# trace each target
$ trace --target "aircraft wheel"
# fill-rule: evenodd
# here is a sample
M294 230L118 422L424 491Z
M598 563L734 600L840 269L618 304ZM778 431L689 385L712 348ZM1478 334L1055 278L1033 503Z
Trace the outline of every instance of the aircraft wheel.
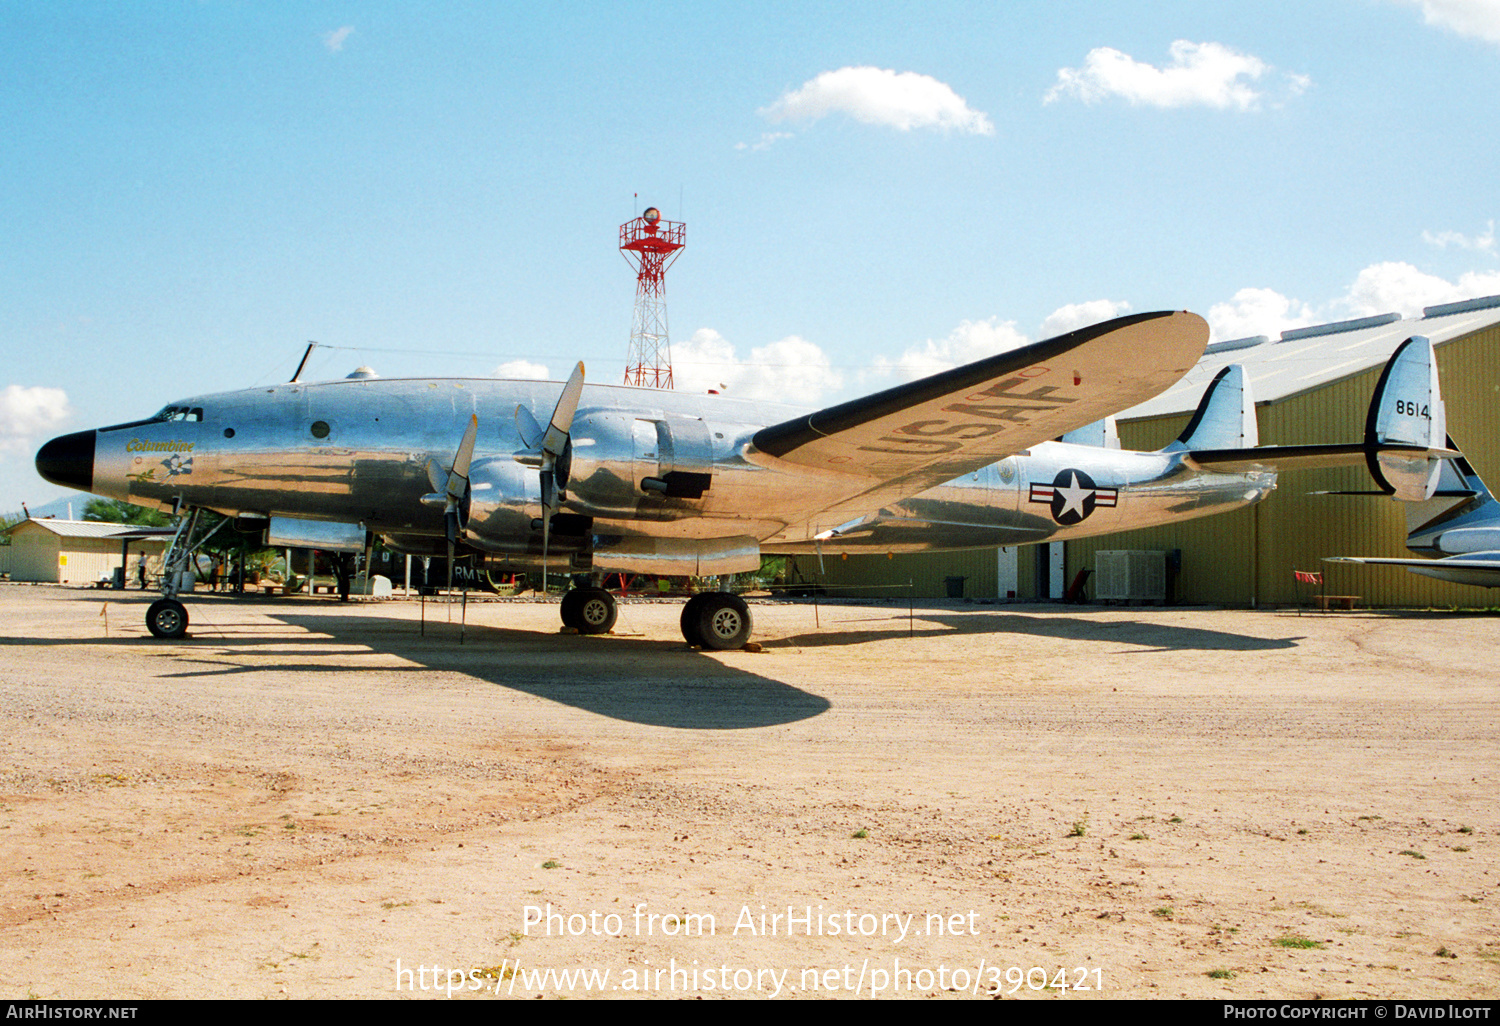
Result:
M582 625L579 613L579 608L582 592L578 589L572 589L563 594L560 606L560 614L564 626L582 631Z
M703 602L707 595L703 594L691 596L683 608L680 621L680 628L686 642L693 647L704 647L704 642L698 626L698 618Z
M573 591L569 595L579 594L574 606L575 625L581 634L591 635L608 633L616 623L618 610L614 597L606 590L599 588L587 588Z
M752 628L750 612L745 602L737 596L726 592L704 594L704 601L698 612L695 620L702 647L712 650L726 650L742 648L749 639Z
M157 638L172 639L183 637L186 633L189 621L188 614L184 605L176 600L163 598L153 603L149 608L146 615L146 624L151 634Z

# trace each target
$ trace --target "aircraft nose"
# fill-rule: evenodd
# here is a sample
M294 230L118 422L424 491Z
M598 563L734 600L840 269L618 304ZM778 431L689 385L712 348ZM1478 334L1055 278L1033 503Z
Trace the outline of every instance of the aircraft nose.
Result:
M92 491L93 482L96 432L90 430L57 437L44 444L38 452L35 460L37 472L49 482L74 488L81 491Z

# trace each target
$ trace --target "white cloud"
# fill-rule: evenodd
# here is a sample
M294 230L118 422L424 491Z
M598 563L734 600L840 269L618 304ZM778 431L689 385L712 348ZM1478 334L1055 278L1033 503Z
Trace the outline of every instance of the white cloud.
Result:
M1462 35L1500 44L1500 0L1401 0L1409 5L1418 7L1422 10L1426 24L1445 28Z
M1129 303L1104 300L1095 300L1082 303L1065 305L1047 317L1040 327L1040 337L1044 339L1051 338L1105 321L1129 312L1131 308Z
M518 359L505 362L495 368L491 375L497 378L516 380L552 380L548 368L544 365L523 359Z
M1319 322L1319 316L1306 304L1286 297L1269 288L1245 288L1238 290L1230 302L1215 304L1210 308L1207 318L1211 328L1211 338L1215 341L1233 340L1260 335L1275 339L1284 331L1307 326Z
M766 400L814 406L819 405L824 395L843 387L842 375L833 368L828 357L817 345L798 336L792 336L752 349L747 359L739 359L734 345L713 329L701 328L687 342L671 344L674 383L679 390L700 392L714 389L733 397Z
M863 123L883 125L906 131L916 128L935 128L991 136L995 129L986 115L970 108L949 86L927 75L867 67L848 67L822 73L795 90L786 93L758 113L772 122L812 122L834 113L842 113Z
M748 143L740 142L735 145L736 150L762 151L779 141L795 137L793 132L767 132L762 134L756 143Z
M66 395L61 389L36 386L28 387L9 385L0 394L0 449L25 449L34 437L52 431L73 414Z
M1101 47L1088 52L1082 68L1060 68L1057 83L1044 97L1046 104L1070 96L1092 104L1116 95L1135 105L1169 108L1193 106L1245 110L1257 109L1267 91L1253 87L1274 68L1255 56L1244 54L1218 43L1194 43L1179 39L1170 46L1171 63L1163 68L1140 62L1116 49ZM1309 78L1289 73L1283 75L1283 89L1293 96L1307 89Z
M904 381L910 381L1029 344L1033 340L1017 329L1014 322L992 318L978 321L964 321L945 338L938 340L931 339L910 348L894 360L880 356L874 360L873 375L881 377L895 376Z
M354 26L344 26L323 35L324 46L331 52L341 52L347 39L355 32Z
M1408 317L1420 315L1423 307L1500 293L1500 272L1466 272L1454 283L1424 272L1405 262L1385 262L1368 266L1360 272L1344 297L1335 302L1355 317L1369 316L1394 311Z
M1456 231L1446 231L1435 233L1423 230L1422 237L1424 242L1445 249L1450 245L1464 249L1495 254L1496 248L1495 221L1490 220L1484 233L1472 237Z
M1270 288L1247 288L1239 290L1229 302L1214 304L1207 315L1214 342L1260 335L1276 339L1286 330L1343 320L1396 312L1405 317L1420 317L1424 307L1486 296L1500 294L1500 272L1466 272L1454 283L1403 262L1384 262L1364 267L1343 294L1318 307L1284 296Z

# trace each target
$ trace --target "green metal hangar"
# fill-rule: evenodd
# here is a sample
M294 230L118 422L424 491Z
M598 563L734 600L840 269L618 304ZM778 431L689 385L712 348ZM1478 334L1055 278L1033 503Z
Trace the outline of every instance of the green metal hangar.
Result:
M1438 581L1397 568L1323 563L1323 557L1339 555L1406 556L1403 505L1381 496L1314 495L1310 492L1373 489L1367 470L1360 467L1282 473L1276 491L1263 503L1231 513L1075 541L1008 549L892 556L798 557L793 577L823 583L840 596L943 597L1032 601L1058 597L1082 569L1094 569L1098 552L1132 550L1180 553L1180 568L1171 587L1174 602L1247 606L1290 604L1300 599L1293 570L1323 572L1327 594L1357 595L1365 606L1485 605L1487 590ZM1369 401L1385 362L1400 343L1415 334L1429 337L1436 346L1449 432L1486 483L1500 488L1500 296L1425 308L1423 317L1406 319L1391 314L1288 331L1275 341L1264 336L1213 343L1193 371L1169 391L1118 416L1120 443L1126 449L1157 450L1180 434L1210 381L1224 366L1243 365L1257 401L1260 444L1312 444L1361 441Z

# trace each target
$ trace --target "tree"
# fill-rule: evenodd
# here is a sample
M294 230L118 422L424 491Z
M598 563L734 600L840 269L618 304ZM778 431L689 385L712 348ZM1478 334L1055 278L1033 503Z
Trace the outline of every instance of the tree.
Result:
M17 512L0 514L0 532L8 532L9 528L26 519L23 513ZM0 546L11 544L11 537L9 533L0 533Z
M117 500L102 498L93 498L85 505L84 520L89 521L124 524L134 526L159 527L169 526L173 520L169 515L157 510Z
M85 505L84 520L146 527L171 527L175 519L168 513L118 500L94 497ZM203 551L218 557L234 560L244 558L247 563L256 562L255 557L271 552L261 542L259 534L247 535L237 533L230 525L217 530L202 547ZM201 515L200 525L205 530L216 527L225 518L221 515L205 509Z

